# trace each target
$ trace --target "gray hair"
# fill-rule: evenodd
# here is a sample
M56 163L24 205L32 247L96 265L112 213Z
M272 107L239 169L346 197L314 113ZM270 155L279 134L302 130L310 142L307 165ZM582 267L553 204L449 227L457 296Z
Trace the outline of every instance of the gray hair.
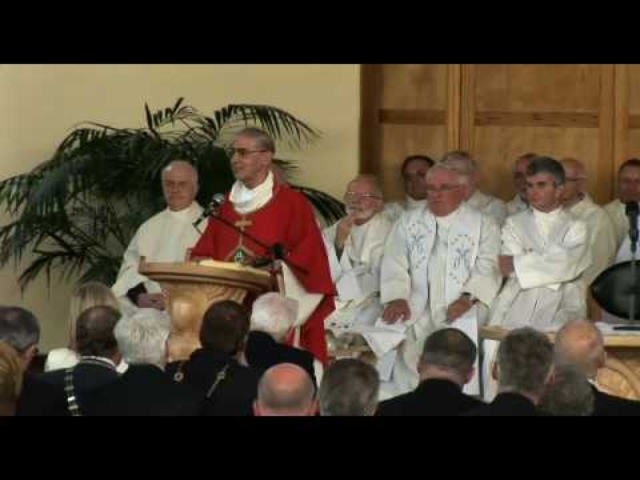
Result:
M380 381L377 370L371 365L356 359L341 359L332 363L323 375L319 392L320 410L322 416L364 416L373 415L377 405Z
M443 171L452 172L456 175L458 185L465 185L469 183L469 175L463 172L458 168L454 165L446 162L444 163L439 163L435 165L428 170L426 174L426 179L429 180L433 175L439 171Z
M199 176L197 168L190 162L186 160L173 160L162 169L162 178L176 166L188 166L192 173L192 178L194 185L199 186Z
M565 184L566 180L565 170L560 162L550 157L542 156L532 159L526 170L526 176L532 176L540 174L548 174L553 176L556 186L563 185Z
M40 329L38 320L30 311L16 306L0 306L0 341L6 342L20 353L24 353L30 346L38 344L40 337Z
M263 149L271 152L275 154L276 149L274 140L267 132L259 128L253 127L248 127L243 129L236 133L235 138L242 137L246 137L255 140L259 149Z
M451 151L446 153L441 160L441 163L446 163L452 165L463 174L469 176L479 169L476 162L467 151L457 150L455 151Z
M123 316L118 322L114 330L114 334L121 354L126 362L130 364L149 364L164 367L166 360L166 342L170 334L170 321L167 315L152 309L139 309L129 316Z
M454 328L445 328L432 333L425 341L421 358L421 363L425 366L434 366L451 372L463 378L467 377L473 368L477 353L477 348L473 341L463 332Z
M499 391L508 391L521 392L539 395L543 392L554 364L554 353L552 344L546 335L529 327L525 327L512 330L501 343L498 351Z
M277 341L282 341L297 319L298 311L298 301L287 297L277 292L270 292L257 298L253 304L251 318L251 330L261 331L267 333Z
M591 386L583 374L575 366L567 365L563 365L556 368L554 374L554 380L551 384L547 386L541 400L540 408L550 414L556 416L589 416L593 414L595 405L595 397Z

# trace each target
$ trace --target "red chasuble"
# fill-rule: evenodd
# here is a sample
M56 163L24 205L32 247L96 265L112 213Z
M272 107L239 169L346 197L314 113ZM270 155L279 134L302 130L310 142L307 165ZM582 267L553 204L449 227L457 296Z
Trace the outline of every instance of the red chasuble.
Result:
M276 184L270 201L256 211L243 215L236 212L228 196L219 213L221 217L254 236L266 245L283 244L286 252L285 260L306 270L306 274L290 266L291 271L309 293L325 294L322 300L300 330L300 346L309 351L325 365L327 359L324 320L335 308L333 298L335 291L331 278L325 247L311 207L302 194L286 186ZM246 237L242 237L235 231L221 222L212 218L208 221L208 226L191 253L192 258L205 257L220 261L233 261L250 265L255 258L269 257L268 251Z

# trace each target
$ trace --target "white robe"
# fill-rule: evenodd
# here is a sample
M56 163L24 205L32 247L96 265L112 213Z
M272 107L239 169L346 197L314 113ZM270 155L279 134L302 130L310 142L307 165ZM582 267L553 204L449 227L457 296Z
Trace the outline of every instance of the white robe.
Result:
M506 205L507 211L507 216L511 216L526 210L528 209L528 205L520 196L516 194L513 199L509 201Z
M487 194L482 193L480 190L476 190L472 196L468 199L466 203L480 212L493 218L497 222L498 226L502 226L507 216L507 208L505 202L497 198Z
M380 314L382 308L379 301L380 281L380 270L385 241L393 223L381 212L374 216L362 225L354 225L344 245L342 254L339 259L335 245L338 222L323 231L323 237L327 251L332 278L338 294L335 300L336 309L325 321L325 328L337 335L350 332L353 325L361 322L372 323Z
M403 201L386 203L384 207L383 213L387 216L392 223L396 221L405 211L410 211L416 209L421 209L427 207L427 200L415 200L408 196Z
M550 213L544 213L534 210L527 210L507 219L502 232L502 254L514 256L514 269L494 303L490 315L490 325L501 326L509 330L526 326L545 331L556 330L567 322L576 319L585 319L587 313L586 286L582 276L590 264L589 241L586 224L560 208ZM491 401L495 395L497 386L491 377L491 365L495 358L498 346L498 341L487 340L483 343L484 357L482 374L485 401Z
M447 307L467 291L481 302L468 313L478 322L483 323L488 308L498 292L501 282L497 261L500 247L499 229L494 220L463 204L457 211L445 218L437 218L426 209L410 211L403 214L394 226L388 238L382 263L381 292L381 302L387 303L397 299L407 299L411 310L411 318L406 321L405 341L401 344L389 384L380 387L389 396L405 393L415 388L419 381L417 365L424 341L429 334L436 330L450 325L446 321Z
M568 209L571 214L580 219L586 224L589 237L589 245L591 260L591 264L584 273L584 278L586 285L590 285L594 279L612 263L618 250L616 238L613 225L609 217L602 207L595 204L589 196L585 194L584 198L572 207Z
M629 234L629 222L625 212L625 205L618 198L603 207L605 211L609 216L612 222L616 236L617 248L621 248L620 247Z
M586 285L582 276L590 264L587 225L563 209L549 213L530 210L508 218L502 232L502 254L514 256L514 269L496 300L492 309L490 323L510 329L529 326L543 330L553 326L560 326L570 320L586 317Z
M145 257L146 262L181 262L185 261L188 249L194 247L201 235L193 225L203 211L202 207L194 201L187 209L177 212L166 209L150 218L140 226L124 254L122 264L117 278L112 290L120 302L124 312L132 312L136 308L126 296L128 291L142 282L149 293L160 293L161 289L159 284L142 275L138 271L141 258ZM204 220L197 226L202 233L206 229L208 220Z

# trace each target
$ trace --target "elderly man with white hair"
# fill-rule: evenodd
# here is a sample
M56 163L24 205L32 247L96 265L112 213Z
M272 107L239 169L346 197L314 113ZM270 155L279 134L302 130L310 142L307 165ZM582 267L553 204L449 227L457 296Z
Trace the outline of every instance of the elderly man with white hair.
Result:
M373 324L383 309L379 301L380 284L380 269L385 242L393 223L383 212L384 205L382 191L377 178L371 175L360 175L348 183L345 196L347 215L323 232L332 278L338 295L335 300L336 309L325 321L326 330L336 336L349 338L353 333L353 327L359 324Z
M431 168L427 174L427 208L405 212L395 224L385 245L381 274L381 301L386 305L382 317L391 328L404 333L404 340L397 350L397 358L393 359L394 351L384 352L387 348L379 350L393 366L390 373L382 374L381 399L406 393L418 387L419 379L417 365L426 337L434 331L447 326L461 329L477 343L478 325L486 322L489 307L496 296L501 284L498 260L500 249L500 231L494 219L468 206L464 201L468 193L468 183L461 172L451 165L442 163ZM478 381L468 385L467 393L478 394Z
M194 416L202 413L203 397L190 386L173 382L164 371L167 360L167 342L170 332L170 321L166 314L155 309L139 309L131 315L122 317L115 326L114 333L121 354L130 366L118 381L101 390L91 394L86 400L84 410L87 415L114 416Z
M507 208L506 203L497 198L482 192L477 188L480 174L477 163L466 151L450 151L443 156L442 162L452 165L456 169L463 175L468 184L468 191L466 201L468 205L485 214L494 218L494 219L501 227L507 216Z
M187 161L177 160L170 163L162 172L162 186L167 208L149 219L140 226L124 254L122 264L115 283L111 288L120 302L124 312L135 310L135 308L154 308L160 310L166 308L159 284L138 273L140 263L143 258L147 262L181 262L185 260L191 248L196 244L207 225L207 220L203 220L196 229L193 224L200 216L203 210L195 200L199 187L197 170Z
M312 354L304 350L290 346L284 343L288 334L294 326L298 310L298 302L277 292L271 292L261 296L254 302L252 307L250 332L248 336L245 348L245 355L247 362L250 366L261 370L265 370L275 365L283 363L289 363L296 364L305 370L316 384L316 376L314 368L314 358Z

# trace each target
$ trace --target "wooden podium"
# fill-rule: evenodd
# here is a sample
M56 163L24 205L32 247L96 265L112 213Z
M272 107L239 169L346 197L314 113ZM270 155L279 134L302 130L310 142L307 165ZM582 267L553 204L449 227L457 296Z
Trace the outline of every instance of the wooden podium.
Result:
M636 400L640 400L640 335L603 335L607 357L604 368L600 369L597 376L598 386L604 391L613 395ZM480 328L481 338L500 341L508 334L509 330L500 327L489 326ZM548 333L549 339L553 342L556 334Z
M200 327L204 314L211 304L219 301L231 300L241 304L249 293L258 295L269 290L272 284L271 275L265 271L232 263L207 260L199 263L140 263L139 272L161 285L162 290L167 299L167 312L171 317L172 331L168 344L170 361L187 360L192 352L200 347L199 336Z

